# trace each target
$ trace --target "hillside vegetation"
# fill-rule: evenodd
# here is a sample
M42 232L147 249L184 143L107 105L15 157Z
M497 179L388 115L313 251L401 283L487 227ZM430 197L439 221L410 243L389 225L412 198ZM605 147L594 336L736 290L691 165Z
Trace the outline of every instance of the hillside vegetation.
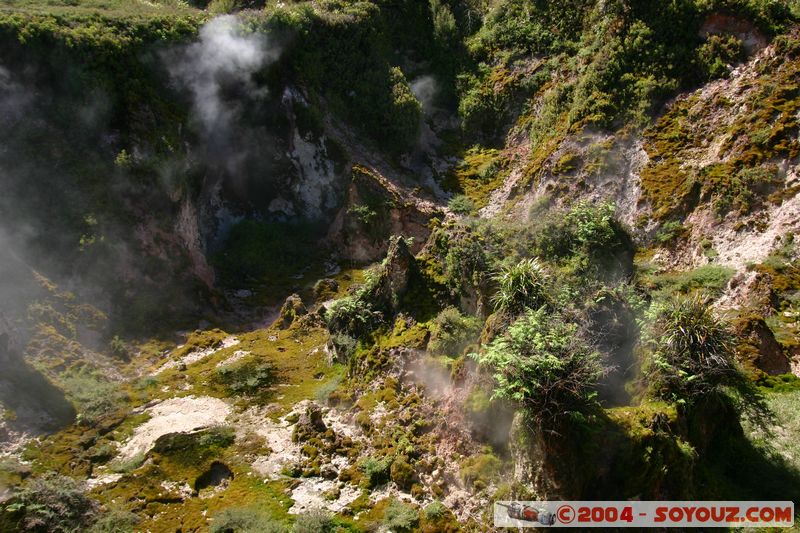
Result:
M800 398L800 122L800 4L795 0L680 0L653 3L622 0L382 0L248 1L0 0L0 531L444 532L492 530L494 500L800 500L799 406Z

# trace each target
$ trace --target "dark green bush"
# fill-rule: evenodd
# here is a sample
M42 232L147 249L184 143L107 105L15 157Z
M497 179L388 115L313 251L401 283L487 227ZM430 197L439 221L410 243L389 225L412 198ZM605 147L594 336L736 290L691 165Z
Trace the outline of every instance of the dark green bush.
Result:
M447 507L441 502L437 500L427 505L424 509L424 513L426 518L433 521L437 520L445 516L448 512Z
M347 361L354 354L358 344L358 340L344 333L332 333L330 341L334 348L339 361Z
M409 464L406 457L397 457L392 463L390 470L390 479L402 490L409 490L412 486L414 482L415 476L414 468Z
M432 246L431 253L441 262L448 284L455 290L460 290L468 286L479 288L489 279L491 271L496 261L495 255L500 255L496 250L496 236L489 230L483 227L478 220L474 223L450 225L437 229L431 238Z
M130 357L130 352L127 346L123 340L118 336L114 336L110 343L110 347L112 352L115 356L125 360L128 360Z
M234 226L231 230L223 250L213 256L212 263L220 269L224 281L231 285L240 285L251 280L262 281L266 278L273 280L287 277L295 274L316 258L320 251L315 227L305 224L271 223L247 218Z
M687 233L687 228L680 221L672 220L664 223L658 231L656 235L656 241L663 245L670 243Z
M18 494L15 506L23 513L22 524L24 530L45 533L73 533L77 531L87 531L97 519L99 504L87 496L83 486L72 478L50 472L34 479Z
M363 227L368 227L373 220L378 216L376 212L368 206L364 205L356 205L350 207L347 212L348 215L353 216Z
M382 313L374 310L371 303L356 295L335 300L325 312L325 319L331 332L344 334L356 339L373 330L382 319Z
M120 409L127 399L127 395L121 390L118 384L107 380L91 372L84 370L65 373L62 378L62 386L77 406L78 416L78 422L87 426L93 426L104 418Z
M713 264L708 264L686 272L675 272L662 274L652 277L650 281L652 288L656 290L654 294L658 297L670 297L678 293L683 294L690 294L697 291L701 291L709 295L720 295L725 288L735 272L733 269Z
M558 262L567 262L574 272L584 277L590 275L605 279L617 279L632 274L634 245L630 235L615 216L615 206L609 203L595 204L587 202L579 202L566 213L555 211L544 217L542 222L536 227L534 248L543 258Z
M224 450L232 445L235 440L235 433L233 428L223 426L210 428L196 433L172 433L162 436L157 439L153 448L153 452L167 457L174 461L184 465L195 465L217 456Z
M379 459L368 457L361 462L359 466L364 474L368 488L374 488L389 480L391 461L388 459Z
M729 71L729 65L735 65L746 58L745 50L742 41L736 37L731 35L711 35L705 43L698 48L698 62L703 72L708 79L712 79L726 77Z
M416 142L421 116L421 107L412 92L403 72L392 64L392 38L398 36L391 31L394 26L409 22L403 18L393 18L390 25L380 6L370 2L341 3L328 2L312 10L307 5L288 10L278 10L272 18L272 26L301 35L286 52L290 67L301 80L324 97L335 112L372 137L378 144L394 153L403 152Z
M89 533L133 533L139 520L138 516L126 510L117 508L114 508L102 513L89 531Z
M489 483L497 477L501 470L502 464L500 460L492 453L488 449L487 452L465 458L460 465L460 477L466 486L479 490L486 488Z

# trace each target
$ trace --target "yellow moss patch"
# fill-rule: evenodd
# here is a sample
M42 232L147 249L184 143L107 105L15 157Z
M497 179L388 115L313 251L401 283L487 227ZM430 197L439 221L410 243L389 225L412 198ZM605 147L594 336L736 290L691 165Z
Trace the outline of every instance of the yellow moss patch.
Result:
M462 161L454 170L449 180L457 191L469 197L474 203L477 209L484 207L488 204L491 193L501 185L507 173L504 160L498 150L473 147L466 152Z

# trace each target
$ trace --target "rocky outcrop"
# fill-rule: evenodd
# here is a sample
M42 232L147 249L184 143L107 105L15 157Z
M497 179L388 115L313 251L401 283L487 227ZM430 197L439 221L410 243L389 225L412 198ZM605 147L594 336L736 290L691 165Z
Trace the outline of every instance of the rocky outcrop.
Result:
M388 250L390 237L394 235L412 238L413 242L410 246L414 253L419 251L430 233L429 222L437 213L437 208L432 203L421 201L373 169L357 165L352 168L352 178L345 203L336 217L328 233L328 239L338 245L338 252L342 259L363 263L379 260Z
M540 499L546 499L551 496L557 495L558 487L549 474L550 467L547 463L546 448L541 434L535 433L526 422L524 413L517 412L513 420L510 432L509 447L514 467L513 473L514 480L525 485Z
M417 267L416 260L411 251L407 239L395 236L390 239L387 255L382 265L378 281L372 288L369 294L365 296L367 301L374 303L378 308L393 312L398 311L400 299L406 294L414 271Z
M300 317L306 315L308 311L301 298L298 294L292 294L287 298L282 307L279 314L279 326L281 329L285 329L289 327Z
M739 319L736 325L736 334L740 341L737 351L740 358L747 364L751 364L758 369L770 375L778 375L791 372L790 361L777 341L773 333L762 317L754 316L746 316Z

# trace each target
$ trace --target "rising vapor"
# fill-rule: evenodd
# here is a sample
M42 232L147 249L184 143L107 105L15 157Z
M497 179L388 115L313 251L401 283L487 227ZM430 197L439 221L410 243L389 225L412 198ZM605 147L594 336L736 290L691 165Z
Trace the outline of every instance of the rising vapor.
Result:
M198 41L188 46L169 59L169 70L174 80L191 91L195 116L207 134L214 136L228 132L239 112L239 107L233 100L224 98L226 89L235 87L252 97L264 96L264 91L253 82L253 76L260 69L275 61L281 53L277 47L271 46L264 34L247 33L238 19L232 15L226 15L214 19L201 28Z

